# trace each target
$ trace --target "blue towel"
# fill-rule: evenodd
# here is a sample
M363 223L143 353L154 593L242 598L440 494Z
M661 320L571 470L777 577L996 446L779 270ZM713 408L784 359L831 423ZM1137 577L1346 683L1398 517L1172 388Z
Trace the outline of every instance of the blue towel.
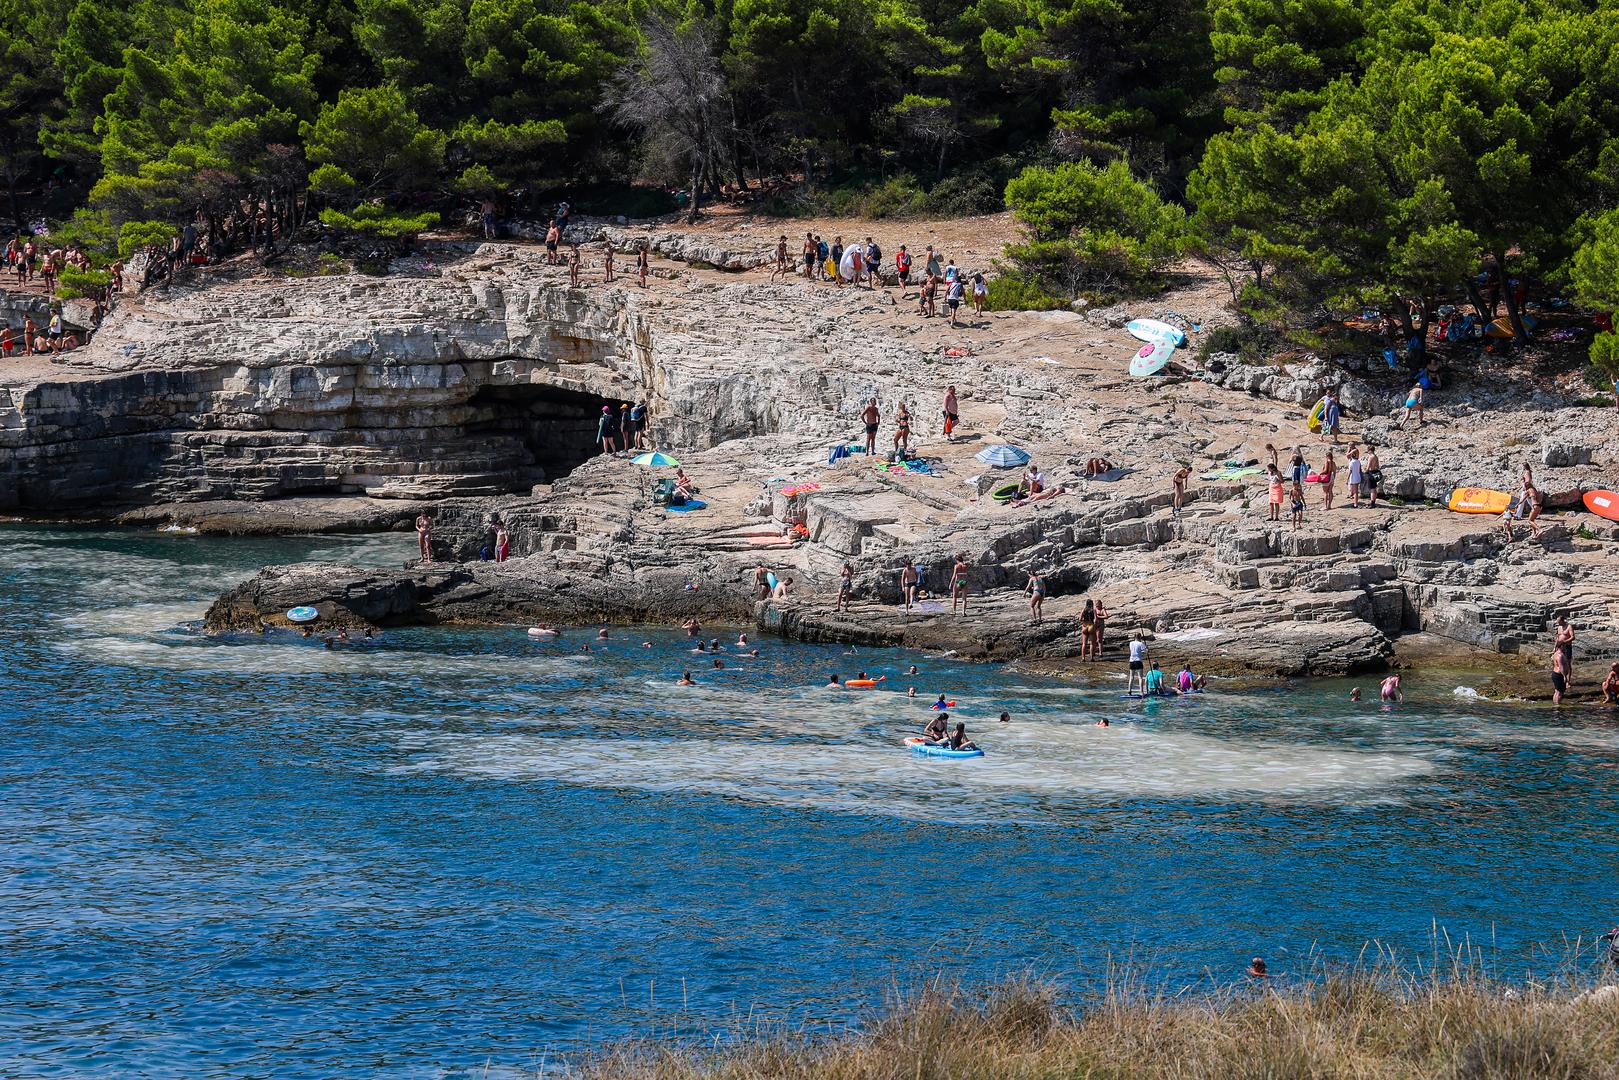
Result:
M849 456L849 451L846 445L839 444L831 448L829 453L828 464L834 464L841 459Z
M699 500L689 500L684 503L679 505L673 505L666 507L666 511L679 513L705 509L707 504L703 501Z

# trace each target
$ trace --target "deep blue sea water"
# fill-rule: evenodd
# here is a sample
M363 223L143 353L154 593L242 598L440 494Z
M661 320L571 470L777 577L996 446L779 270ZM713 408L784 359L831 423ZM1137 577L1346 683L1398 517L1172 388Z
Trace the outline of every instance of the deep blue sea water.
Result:
M593 628L534 645L521 628L404 630L332 650L287 634L213 641L185 629L219 590L266 562L318 559L397 564L411 553L400 538L245 540L13 528L0 532L0 948L0 1075L469 1076L533 1074L551 1054L662 1029L720 1030L746 1017L841 1025L903 982L937 970L978 982L1030 968L1082 987L1113 958L1132 956L1174 987L1232 979L1254 953L1285 973L1310 953L1350 960L1370 938L1415 958L1429 954L1434 927L1487 944L1499 973L1515 978L1553 965L1535 946L1603 930L1616 915L1619 715L1484 703L1456 692L1457 677L1410 678L1406 705L1349 704L1344 683L1283 692L1221 692L1149 705L1122 699L1111 679L1091 690L931 655L754 640L764 655L714 670L677 631L615 629L608 648L581 652ZM897 748L943 689L989 754L969 762L917 759ZM826 674L888 674L881 691L826 691ZM690 667L700 686L672 685Z

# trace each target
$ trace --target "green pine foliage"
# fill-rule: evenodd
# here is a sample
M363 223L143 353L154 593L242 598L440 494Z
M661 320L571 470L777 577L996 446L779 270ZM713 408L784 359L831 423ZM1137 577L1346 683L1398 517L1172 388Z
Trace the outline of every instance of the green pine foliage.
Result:
M1242 308L1270 332L1366 304L1397 310L1468 291L1485 265L1560 282L1588 306L1619 305L1613 219L1619 204L1619 0L785 0L731 0L719 5L633 0L0 0L0 208L20 231L44 214L58 232L106 254L160 242L198 214L205 240L270 247L313 219L375 239L406 240L434 212L458 214L468 201L492 197L541 215L549 188L623 191L631 181L683 190L679 202L693 213L727 187L792 176L799 186L766 204L786 211L906 215L1013 209L1026 234L1007 254L1020 296L1042 302L1154 289L1174 260L1191 249L1221 268ZM1611 339L1595 346L1598 359L1619 353Z

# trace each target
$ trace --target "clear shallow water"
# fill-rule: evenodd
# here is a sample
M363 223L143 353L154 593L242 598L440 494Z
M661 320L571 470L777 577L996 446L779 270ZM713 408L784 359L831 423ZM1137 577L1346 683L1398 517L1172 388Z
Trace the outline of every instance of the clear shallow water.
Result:
M1433 925L1494 944L1506 975L1550 966L1531 947L1606 928L1613 912L1619 716L1494 705L1452 693L1457 680L1409 680L1406 706L1349 705L1344 684L1149 703L927 655L757 641L765 655L713 672L678 633L617 629L608 649L578 653L589 631L537 646L521 630L394 630L377 642L330 650L288 635L210 641L182 629L218 590L265 562L318 558L393 564L409 556L409 538L256 541L10 529L0 532L0 625L9 662L0 679L0 931L0 1070L7 1075L471 1075L536 1069L545 1052L645 1032L679 1012L685 1029L759 1016L839 1021L920 970L984 979L1030 967L1079 981L1131 951L1176 985L1231 976L1256 952L1285 972L1311 947L1348 959L1371 937L1426 955ZM968 763L914 758L897 748L942 689L990 753ZM825 674L862 668L919 692L827 691ZM972 927L953 940L928 929L944 920ZM702 685L671 685L689 667Z

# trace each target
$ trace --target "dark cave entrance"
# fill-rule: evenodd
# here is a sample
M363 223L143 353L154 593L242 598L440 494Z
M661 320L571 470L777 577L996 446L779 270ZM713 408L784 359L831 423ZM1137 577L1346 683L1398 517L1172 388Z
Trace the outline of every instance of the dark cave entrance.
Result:
M475 393L468 405L474 411L465 426L469 437L509 443L511 452L531 471L533 482L550 482L562 477L601 451L595 434L604 405L620 415L623 401L542 384L486 385Z

